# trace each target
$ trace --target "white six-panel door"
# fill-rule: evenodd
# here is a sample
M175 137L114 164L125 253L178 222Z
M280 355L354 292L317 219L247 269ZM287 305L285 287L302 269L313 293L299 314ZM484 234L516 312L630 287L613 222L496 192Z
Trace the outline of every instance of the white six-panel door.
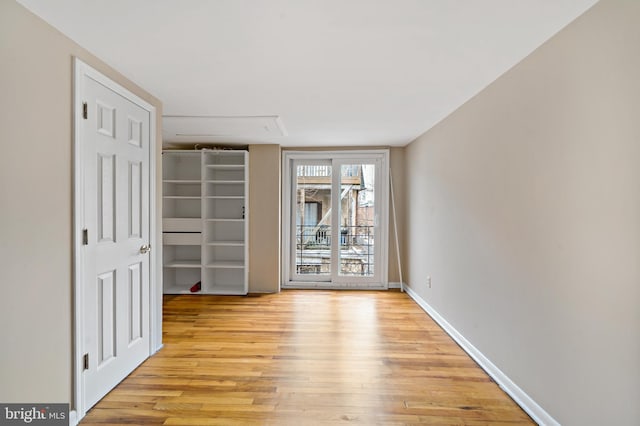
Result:
M79 118L83 158L83 187L84 203L82 215L86 234L81 248L83 261L82 298L82 344L85 360L82 375L84 411L91 407L150 355L149 311L150 303L149 281L150 277L149 176L150 157L149 112L85 74L80 82L85 104L85 117Z

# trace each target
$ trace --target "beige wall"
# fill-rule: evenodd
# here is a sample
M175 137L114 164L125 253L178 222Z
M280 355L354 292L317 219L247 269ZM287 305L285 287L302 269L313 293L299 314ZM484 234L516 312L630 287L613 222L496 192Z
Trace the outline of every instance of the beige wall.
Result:
M406 190L405 179L405 157L404 159L405 148L398 147L390 148L390 174L393 187L393 194L395 202L396 221L398 236L398 242L400 246L400 264L403 274L403 280L406 284L408 279L404 275L406 268L406 263L405 256L407 252L404 243L406 241L405 234L404 220L405 216L404 212L406 200L405 199ZM389 261L388 274L390 283L400 283L400 275L398 267L398 254L396 244L396 237L394 223L394 215L391 194L389 200L390 205L389 220L389 242L388 263Z
M406 148L407 221L408 281L413 289L562 425L631 425L640 423L640 164L640 2L629 0L604 0L450 116ZM424 282L430 274L433 285L429 290Z
M249 291L255 293L265 293L278 292L280 287L280 211L281 207L280 188L280 181L281 159L279 145L252 145L248 148L250 153L249 160L249 259Z
M279 291L281 279L281 223L280 219L281 201L281 146L276 144L249 145L249 183L249 293L270 293ZM404 231L402 210L404 201L403 179L404 159L404 148L391 148L390 153L390 162L392 167L398 215L398 234L402 236ZM399 282L393 223L390 214L389 240L389 282Z
M2 295L0 299L0 402L70 402L72 390L72 198L72 110L73 56L79 57L158 108L158 117L162 113L159 101L131 83L116 72L13 1L0 1L0 122L2 149L0 161L0 280Z

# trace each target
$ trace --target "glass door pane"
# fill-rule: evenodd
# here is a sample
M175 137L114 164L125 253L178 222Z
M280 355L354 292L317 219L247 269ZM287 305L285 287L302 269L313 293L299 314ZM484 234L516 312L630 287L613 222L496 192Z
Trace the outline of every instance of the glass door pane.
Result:
M375 179L376 173L375 164L355 162L351 164L341 164L340 169L340 226L338 260L339 264L338 273L339 277L356 277L369 278L374 276L375 268Z
M330 280L332 269L332 252L331 248L332 236L331 222L332 200L332 166L329 161L296 163L294 164L295 185L294 189L296 202L293 216L295 220L295 231L292 236L295 244L295 269L292 274L302 279Z

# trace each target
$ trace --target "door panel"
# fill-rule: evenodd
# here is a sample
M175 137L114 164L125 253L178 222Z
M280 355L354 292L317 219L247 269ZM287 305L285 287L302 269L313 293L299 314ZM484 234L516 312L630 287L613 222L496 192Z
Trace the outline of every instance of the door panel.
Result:
M342 277L373 277L375 272L375 188L376 165L372 163L341 164L340 191L344 195L340 202L340 218L341 222L339 248L338 252L339 258L338 274Z
M116 288L115 281L115 271L111 271L98 275L98 287L97 291L98 295L98 333L97 337L98 345L98 368L102 367L104 363L112 359L115 355L115 338L116 334L115 323L116 312L115 299L115 294Z
M115 206L115 155L110 155L98 154L98 228L99 242L115 242L115 219L116 215Z
M142 128L142 122L132 117L128 117L128 143L132 145L137 147L142 148L142 137L143 133Z
M84 223L88 233L88 244L83 247L84 268L83 299L84 352L88 354L88 369L83 372L85 409L91 407L149 356L149 295L150 255L140 248L149 244L149 149L149 112L85 75L82 82L88 110L87 118L80 123L84 155Z
M332 272L331 230L332 213L332 167L330 161L320 162L302 162L294 164L295 174L294 190L295 196L294 218L295 228L295 254L293 274L301 280L329 280Z
M116 113L115 108L107 105L102 101L96 101L97 115L97 131L101 134L112 138L115 137L115 119Z
M129 299L129 345L130 345L143 336L142 306L141 306L143 299L142 276L142 267L141 263L136 263L128 267L128 287L130 292Z
M141 209L143 201L142 184L142 164L138 161L129 161L128 185L129 193L129 238L141 238L142 220L142 209Z

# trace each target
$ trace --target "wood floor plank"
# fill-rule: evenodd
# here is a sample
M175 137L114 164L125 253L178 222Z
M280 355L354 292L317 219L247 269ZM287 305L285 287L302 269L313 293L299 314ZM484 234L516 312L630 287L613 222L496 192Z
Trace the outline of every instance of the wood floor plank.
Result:
M401 292L335 291L284 291L280 294L249 297L192 295L164 296L163 349L144 363L91 410L81 424L250 425L332 425L347 424L418 425L530 425L535 423L409 298Z

